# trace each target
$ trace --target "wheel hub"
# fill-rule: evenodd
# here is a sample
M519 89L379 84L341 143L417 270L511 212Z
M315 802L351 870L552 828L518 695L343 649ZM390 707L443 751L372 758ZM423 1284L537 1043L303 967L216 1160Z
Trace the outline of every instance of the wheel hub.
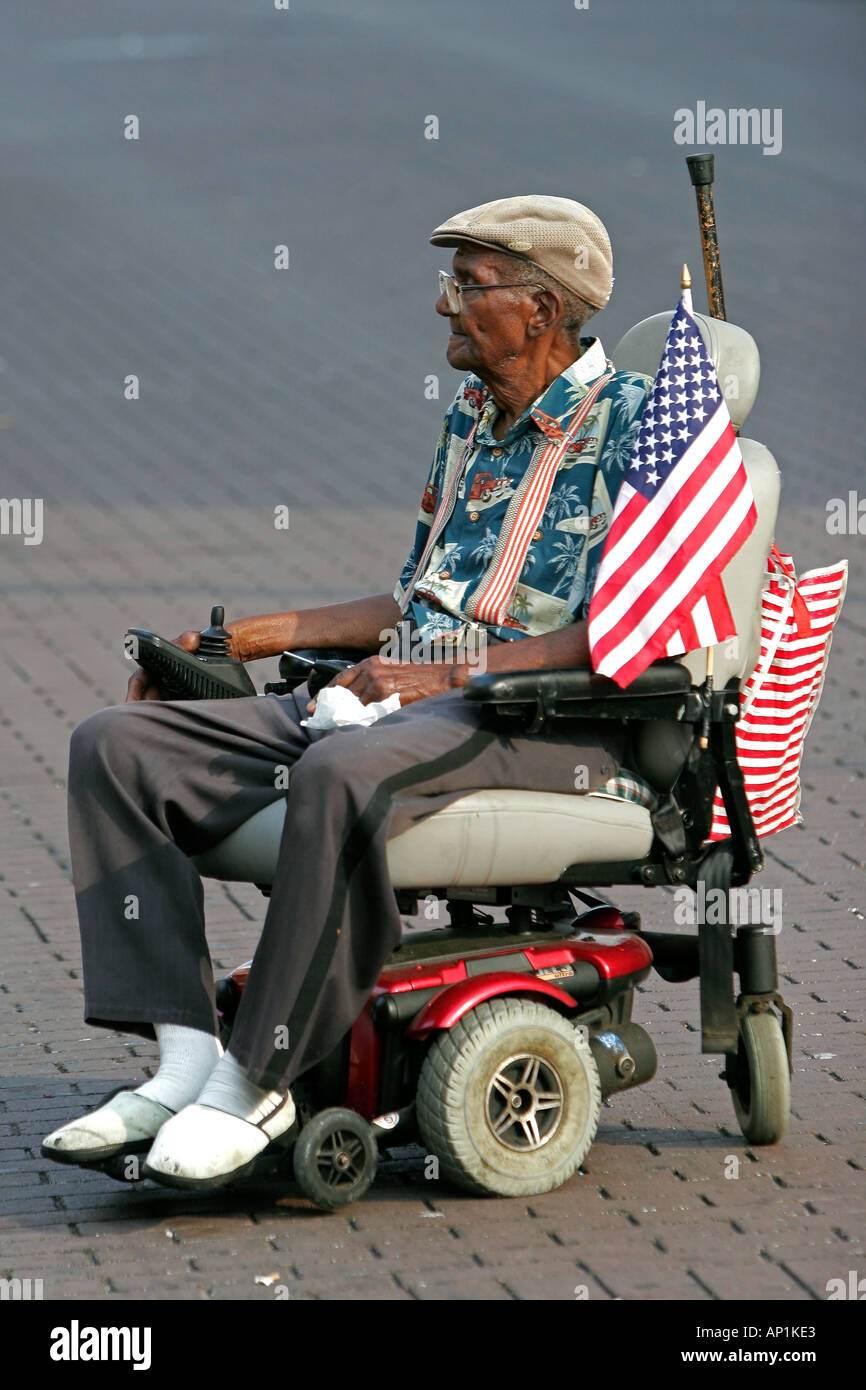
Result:
M522 1053L510 1057L498 1066L487 1088L485 1111L488 1126L498 1142L512 1151L525 1152L539 1149L549 1142L559 1127L564 1108L564 1090L558 1073L550 1061L535 1054Z
M360 1139L356 1136L339 1131L324 1139L319 1148L316 1156L317 1166L322 1179L331 1187L350 1185L357 1181L363 1173L364 1165L364 1149Z

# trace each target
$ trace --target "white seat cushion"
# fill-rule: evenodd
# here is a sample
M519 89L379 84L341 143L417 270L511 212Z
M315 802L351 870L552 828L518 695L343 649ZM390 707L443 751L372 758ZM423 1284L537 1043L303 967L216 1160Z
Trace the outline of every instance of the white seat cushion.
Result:
M500 886L555 882L571 864L640 859L647 855L654 837L649 812L636 803L601 794L573 795L511 790L487 790L470 793L398 835L388 842L388 863L395 888L429 888ZM285 813L284 799L260 811L216 846L193 859L202 875L223 879L269 884L273 881Z

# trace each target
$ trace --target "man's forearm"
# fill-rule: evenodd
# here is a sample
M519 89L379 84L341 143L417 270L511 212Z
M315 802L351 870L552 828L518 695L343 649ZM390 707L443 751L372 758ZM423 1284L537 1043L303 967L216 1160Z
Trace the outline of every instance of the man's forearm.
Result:
M535 637L500 643L489 643L486 648L486 669L490 672L581 667L589 667L590 661L586 620L581 620L554 632ZM452 685L462 685L469 676L476 673L478 668L467 664L455 664L452 668Z
M380 631L397 625L401 617L399 607L391 594L381 594L344 603L290 612L248 617L236 620L226 625L234 640L238 654L242 660L249 661L276 655L288 648L318 648L341 646L372 652L380 647Z

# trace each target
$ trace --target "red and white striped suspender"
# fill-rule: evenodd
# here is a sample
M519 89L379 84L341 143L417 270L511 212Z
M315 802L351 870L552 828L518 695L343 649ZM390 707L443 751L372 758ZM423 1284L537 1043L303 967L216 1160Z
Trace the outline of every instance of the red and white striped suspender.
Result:
M507 509L491 561L481 581L464 606L467 617L494 627L501 626L505 618L534 534L544 513L557 472L565 453L586 419L600 392L610 379L611 373L607 372L587 391L561 440L548 442L531 461Z

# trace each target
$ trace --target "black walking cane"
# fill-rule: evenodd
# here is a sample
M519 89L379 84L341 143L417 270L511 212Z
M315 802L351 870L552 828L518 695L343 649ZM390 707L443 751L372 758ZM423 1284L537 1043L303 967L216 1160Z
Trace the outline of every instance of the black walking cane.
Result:
M726 316L712 186L714 177L714 154L702 153L686 157L691 180L696 193L703 258L710 316L724 320Z
M690 177L696 192L705 276L710 316L722 320L726 318L719 249L712 187L714 176L714 154L702 153L686 157ZM705 692L706 711L700 737L700 747L705 750L709 744L709 709L713 688L713 647L708 647Z

